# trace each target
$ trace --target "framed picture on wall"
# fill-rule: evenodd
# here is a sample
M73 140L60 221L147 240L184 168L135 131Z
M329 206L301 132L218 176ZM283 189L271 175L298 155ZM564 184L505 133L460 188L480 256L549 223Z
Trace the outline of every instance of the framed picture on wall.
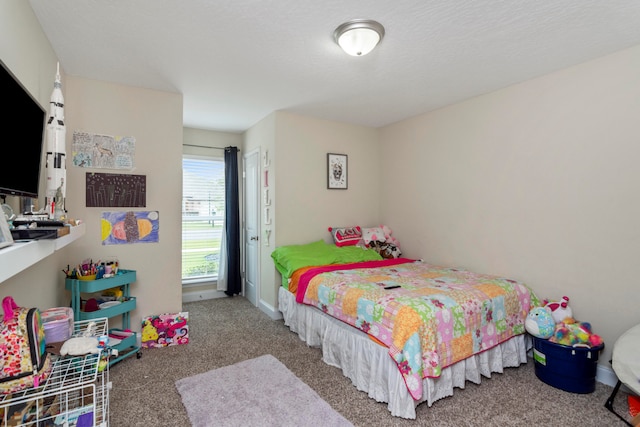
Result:
M4 212L0 210L0 248L12 245L14 243L11 232L8 225Z
M327 189L348 189L348 160L347 155L342 154L328 153L327 156Z

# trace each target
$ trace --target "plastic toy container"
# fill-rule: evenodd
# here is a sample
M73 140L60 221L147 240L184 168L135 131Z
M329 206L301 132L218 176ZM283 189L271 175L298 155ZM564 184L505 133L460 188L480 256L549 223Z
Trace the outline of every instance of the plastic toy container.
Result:
M48 309L42 312L41 316L45 333L45 343L52 343L65 341L71 337L74 331L74 315L72 307L58 307Z
M533 353L535 365L535 374L542 381L556 388L569 392L583 394L592 393L595 389L595 382L599 353L604 347L604 343L598 346L590 348L584 347L572 347L554 343L548 340L533 337L534 345Z

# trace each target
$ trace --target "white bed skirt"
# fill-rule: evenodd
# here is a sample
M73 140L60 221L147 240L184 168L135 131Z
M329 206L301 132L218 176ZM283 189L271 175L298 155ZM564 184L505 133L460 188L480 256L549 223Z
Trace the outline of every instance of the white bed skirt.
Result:
M364 333L351 326L329 316L313 307L297 303L293 294L280 286L279 291L279 309L283 314L285 324L310 346L321 348L324 363L342 369L343 375L349 378L358 390L367 392L369 397L379 402L387 402L389 410L393 416L411 419L416 419L415 407L419 404L426 401L429 407L439 399L452 395L455 387L464 389L466 380L479 384L482 376L489 378L493 372L503 373L503 367L515 367L527 362L527 350L532 346L527 334L519 335L489 350L459 362L443 370L440 378L427 378L423 380L423 395L421 400L417 401L412 398L396 365L388 353L388 348L374 342Z

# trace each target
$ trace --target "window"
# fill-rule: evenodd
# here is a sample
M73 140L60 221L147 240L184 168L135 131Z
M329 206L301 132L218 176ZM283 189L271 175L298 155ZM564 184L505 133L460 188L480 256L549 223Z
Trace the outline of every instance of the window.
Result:
M183 162L182 229L182 279L183 285L213 281L217 279L222 231L223 227L225 202L224 160L219 158L188 155L183 155Z

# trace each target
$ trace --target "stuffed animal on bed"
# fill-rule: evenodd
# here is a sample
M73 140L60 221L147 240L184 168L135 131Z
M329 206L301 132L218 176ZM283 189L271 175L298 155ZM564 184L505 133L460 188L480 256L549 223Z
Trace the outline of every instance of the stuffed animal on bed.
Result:
M385 238L385 242L393 244L399 248L400 244L398 240L392 235L392 231L389 227L385 225L381 225L380 227L381 227L384 233Z
M525 329L528 333L537 338L548 339L553 335L555 328L555 323L551 311L548 307L544 306L545 307L535 307L530 310L525 321Z
M362 240L366 248L369 248L373 249L386 259L399 258L402 254L399 243L391 234L392 232L390 228L384 225L380 225L379 227L363 228L362 231Z
M400 257L401 253L400 249L395 245L391 243L384 242L378 241L371 241L366 247L373 249L380 254L381 258L388 259L396 258Z

